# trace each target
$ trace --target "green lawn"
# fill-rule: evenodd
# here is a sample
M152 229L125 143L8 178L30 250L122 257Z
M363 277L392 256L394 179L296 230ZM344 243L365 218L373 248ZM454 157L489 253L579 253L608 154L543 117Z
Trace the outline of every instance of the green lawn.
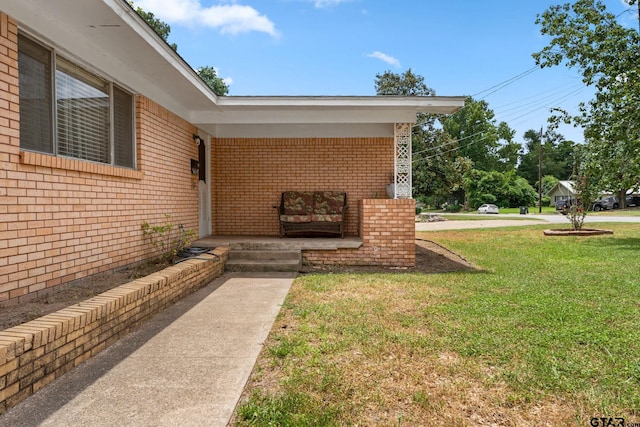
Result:
M640 422L640 224L606 224L615 234L595 237L545 237L541 231L549 225L516 228L418 233L418 237L430 239L466 257L479 271L430 275L408 274L334 274L302 276L296 279L256 366L246 392L250 398L238 408L238 425L337 425L589 425L591 417L624 417L627 423Z

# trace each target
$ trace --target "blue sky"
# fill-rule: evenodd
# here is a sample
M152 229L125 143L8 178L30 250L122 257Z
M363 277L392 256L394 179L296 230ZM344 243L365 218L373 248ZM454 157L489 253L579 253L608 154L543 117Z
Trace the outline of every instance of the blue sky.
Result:
M375 76L388 70L400 74L408 69L424 77L426 84L442 96L470 95L488 102L498 121L506 121L516 132L516 141L521 142L525 130L545 128L550 107L560 107L574 112L578 102L590 99L593 92L582 84L578 72L564 67L532 70L535 65L531 54L542 49L548 43L535 24L536 16L551 5L563 3L566 0L452 0L446 1L416 0L134 0L136 4L172 26L169 41L177 44L180 55L193 67L214 66L229 85L231 95L375 95ZM638 28L637 13L621 0L603 0L623 24ZM582 143L582 131L568 126L558 130L567 138Z

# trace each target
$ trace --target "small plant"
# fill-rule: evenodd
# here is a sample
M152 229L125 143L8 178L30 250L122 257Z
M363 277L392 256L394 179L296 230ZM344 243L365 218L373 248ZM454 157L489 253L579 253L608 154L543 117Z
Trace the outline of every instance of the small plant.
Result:
M586 211L581 204L577 205L573 204L565 210L567 218L570 222L574 231L577 231L582 229L586 215Z
M594 199L594 190L592 187L587 175L576 177L574 184L574 189L577 199L575 203L565 209L566 217L570 222L574 231L577 231L582 229L587 212Z
M142 230L145 237L150 239L153 246L157 253L157 257L162 261L168 263L172 261L173 257L186 246L195 238L195 230L186 230L182 224L176 226L171 221L171 215L165 214L166 223L162 225L151 226L146 220L142 225Z

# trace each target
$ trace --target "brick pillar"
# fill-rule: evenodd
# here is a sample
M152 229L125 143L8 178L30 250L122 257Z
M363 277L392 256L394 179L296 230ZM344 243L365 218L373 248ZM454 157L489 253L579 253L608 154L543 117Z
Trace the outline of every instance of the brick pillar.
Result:
M415 267L415 201L411 199L365 199L360 202L359 234L363 241L362 254L372 265L388 265L404 267Z

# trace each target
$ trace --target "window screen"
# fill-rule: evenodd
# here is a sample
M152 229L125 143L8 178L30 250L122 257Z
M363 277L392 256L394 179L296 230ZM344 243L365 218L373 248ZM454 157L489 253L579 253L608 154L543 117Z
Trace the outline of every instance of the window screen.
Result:
M135 156L133 138L133 125L132 121L133 113L133 100L131 95L124 91L114 86L113 88L114 110L114 165L132 168L135 166L134 162Z
M59 155L105 163L110 163L109 125L109 85L104 82L63 60L58 60L56 72L57 140Z
M53 116L52 105L52 80L51 75L52 63L52 55L50 51L43 47L20 35L18 39L20 111L20 125L21 147L30 150L48 153L54 153L52 130L52 120Z

